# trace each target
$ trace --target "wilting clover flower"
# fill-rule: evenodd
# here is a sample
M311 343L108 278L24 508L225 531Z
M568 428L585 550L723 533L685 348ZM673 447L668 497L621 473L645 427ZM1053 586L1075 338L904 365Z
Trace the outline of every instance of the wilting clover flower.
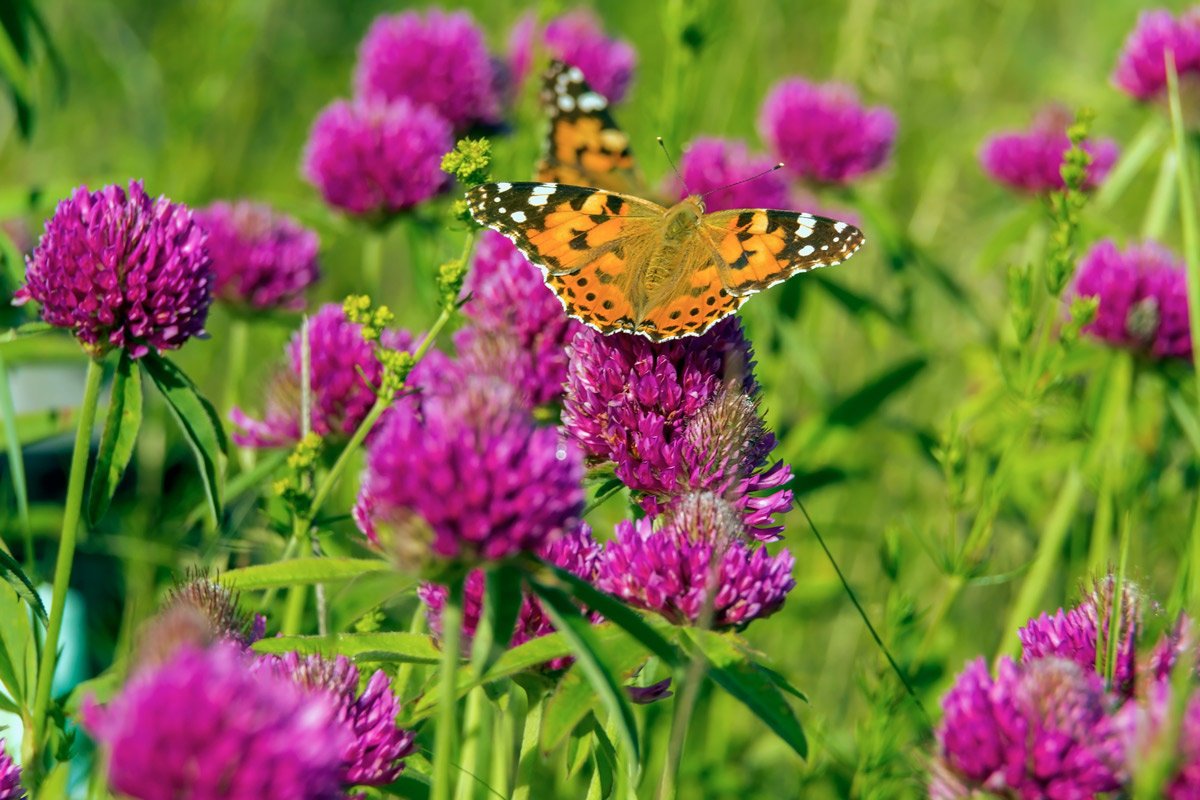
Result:
M705 195L705 208L711 212L730 209L759 208L785 209L793 206L787 181L781 171L771 171L777 162L767 156L752 156L744 142L710 137L701 137L690 143L685 150L680 163L681 181L674 179L667 192L683 199L688 193Z
M195 218L208 235L207 243L215 277L214 292L218 298L234 306L249 310L285 309L298 311L304 307L304 291L319 279L317 259L318 241L316 233L303 227L290 217L279 213L266 205L243 200L233 204L218 202L196 212Z
M184 647L165 663L135 673L120 692L104 708L86 700L80 717L83 727L97 740L106 757L109 782L114 791L142 800L335 800L341 798L342 755L350 747L351 734L339 721L335 704L327 697L314 695L289 678L251 670L252 656L234 645L227 644L205 649Z
M765 618L779 609L795 583L791 575L794 561L787 549L772 557L764 547L744 540L740 515L731 505L708 492L685 497L657 525L648 518L620 522L600 557L595 585L631 604L657 612L676 624L697 623L709 607L714 629L742 626L757 618Z
M21 771L9 756L5 748L5 740L0 738L0 800L24 800L26 794L20 784Z
M266 618L260 614L251 615L239 609L237 593L203 576L197 576L172 588L160 611L145 624L139 633L134 662L140 668L165 663L182 647L189 645L203 648L223 640L245 650L265 636Z
M624 99L631 83L636 61L636 52L627 40L608 38L596 16L587 9L574 9L553 19L546 25L543 35L545 46L551 57L580 69L593 89L614 104Z
M1072 147L1066 131L1072 119L1059 107L1051 107L1037 116L1029 132L1005 132L989 138L980 150L979 158L984 170L994 180L1016 190L1034 194L1042 194L1066 188L1061 173L1065 153ZM1084 142L1083 146L1091 158L1083 188L1092 189L1103 181L1118 157L1118 146L1110 138Z
M1119 790L1125 777L1125 734L1112 714L1116 699L1104 691L1102 678L1069 660L1051 657L1019 664L1006 657L999 660L994 681L982 658L968 664L942 701L944 717L936 732L937 750L931 774L930 796L936 800L976 797L986 793L1025 800L1049 798L1092 798L1098 793Z
M1200 76L1200 13L1195 9L1185 12L1177 20L1166 8L1141 12L1135 29L1128 36L1119 56L1112 80L1117 87L1137 100L1145 101L1158 98L1165 94L1167 83L1166 54L1172 54L1176 71L1182 81L1193 80Z
M331 701L336 710L335 719L351 736L342 753L342 782L348 785L381 786L395 781L404 768L404 759L416 751L413 733L395 725L401 705L391 691L389 677L381 670L375 671L360 692L359 669L342 654L330 659L317 654L303 656L293 651L280 656L263 656L254 663L254 671L294 681L308 693L321 695Z
M621 334L605 336L587 328L580 331L572 342L567 395L564 401L563 423L593 461L613 461L616 476L641 496L642 507L656 515L680 496L699 490L715 491L744 511L747 532L763 541L776 540L782 529L774 523L774 514L790 510L792 493L777 490L791 478L787 465L766 466L774 440L758 419L755 399L759 388L753 377L753 353L736 318L720 322L702 336L655 343L641 337Z
M311 397L311 429L320 436L351 435L365 419L376 400L376 389L381 383L383 369L372 347L361 335L362 326L348 321L341 305L327 304L309 319L308 334ZM288 364L269 380L263 420L253 419L240 408L231 409L230 419L243 430L232 433L234 441L243 446L260 448L290 446L301 439L301 383L303 352L303 329L294 334L287 348ZM405 330L384 330L379 343L393 350L410 350L414 345L414 337ZM415 370L411 380L419 380L420 372Z
M1118 638L1111 673L1113 691L1126 697L1133 693L1137 669L1137 642L1142 632L1144 599L1133 584L1125 582L1119 593L1113 592L1117 582L1111 575L1098 581L1094 589L1078 606L1066 611L1060 608L1053 617L1044 613L1017 631L1023 650L1023 661L1028 661L1054 656L1071 660L1082 668L1106 676L1110 671L1106 664L1110 638L1115 634Z
M152 201L140 181L130 181L128 191L112 184L94 193L82 186L58 205L26 266L26 283L14 294L14 303L39 302L43 321L70 330L92 357L101 357L113 347L126 349L136 359L154 349L160 351L178 348L192 336L205 336L204 324L211 299L213 275L204 232L185 205L172 203L164 197Z
M497 559L546 545L576 527L583 506L582 459L577 447L554 429L537 425L509 384L475 375L454 391L431 392L422 397L420 415L394 411L385 415L381 430L369 444L356 517L366 534L399 547L404 558L413 547L417 559Z
M434 196L449 187L449 176L440 169L441 157L453 148L451 125L432 108L401 98L390 102L378 100L335 101L321 112L314 123L304 152L302 170L305 178L319 190L326 202L353 216L381 222Z
M470 298L461 309L472 322L453 337L461 361L466 369L503 378L516 387L531 406L560 401L563 394L567 371L567 345L582 325L566 316L559 300L546 285L539 269L531 264L506 237L487 230L481 237L463 292Z
M1093 247L1081 261L1075 274L1073 293L1078 296L1099 298L1097 317L1082 329L1085 333L1113 345L1145 352L1156 358L1191 358L1192 346L1188 313L1186 278L1182 262L1163 246L1151 241L1119 251L1112 240L1104 240Z
M594 580L601 549L587 525L581 524L572 531L548 544L538 548L538 556L588 581ZM539 601L524 591L515 627L506 645L511 648L553 632L554 628ZM469 572L464 583L462 637L464 650L469 651L482 615L486 583L485 573L479 568ZM441 615L448 592L446 586L424 583L418 590L418 595L426 606L431 630L441 636ZM543 666L550 670L561 669L571 662L570 656L550 660ZM503 638L503 633L497 632L498 637Z
M358 97L372 101L391 102L401 98L432 108L459 133L477 125L493 126L501 121L502 108L496 64L487 50L481 31L467 12L446 13L430 8L423 16L415 11L377 17L360 45L354 80Z
M791 174L803 179L828 184L845 184L881 166L887 159L895 139L897 124L893 113L883 107L867 108L861 105L854 90L841 84L813 84L799 78L781 80L769 93L763 103L758 122L760 133Z

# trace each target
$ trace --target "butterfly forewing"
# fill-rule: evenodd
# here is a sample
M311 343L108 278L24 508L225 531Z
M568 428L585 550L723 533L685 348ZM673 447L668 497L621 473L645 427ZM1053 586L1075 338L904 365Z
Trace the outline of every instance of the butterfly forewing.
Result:
M705 235L710 239L720 259L727 265L728 271L722 270L722 278L726 288L734 295L751 294L781 282L794 274L841 263L859 249L865 240L860 230L847 223L805 213L758 209L715 212L703 217Z

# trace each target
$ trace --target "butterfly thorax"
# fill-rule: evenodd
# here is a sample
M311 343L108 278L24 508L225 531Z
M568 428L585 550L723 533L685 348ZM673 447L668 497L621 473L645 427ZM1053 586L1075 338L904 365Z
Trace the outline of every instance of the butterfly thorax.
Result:
M702 200L697 196L693 195L686 198L667 210L663 223L663 236L667 243L676 243L681 242L694 235L701 225L701 218L705 212Z

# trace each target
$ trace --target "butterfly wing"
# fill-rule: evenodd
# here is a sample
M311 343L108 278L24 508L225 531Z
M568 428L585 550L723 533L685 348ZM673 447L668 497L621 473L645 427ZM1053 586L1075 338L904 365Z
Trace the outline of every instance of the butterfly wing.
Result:
M565 184L580 184L624 193L637 192L645 184L636 168L628 136L621 130L609 113L607 99L590 88L581 70L554 60L544 76L540 96L543 107L549 117L550 129L536 173L537 181Z
M492 183L473 188L466 195L469 209L476 221L508 237L534 265L540 266L551 289L556 293L569 315L605 333L638 330L640 321L634 307L637 268L654 246L657 225L665 209L639 198L587 187L541 183Z
M746 296L781 282L795 274L841 263L855 253L865 241L861 231L848 223L800 212L756 209L724 211L703 215L703 236L711 243L717 257L715 267L720 273L721 283L731 295Z

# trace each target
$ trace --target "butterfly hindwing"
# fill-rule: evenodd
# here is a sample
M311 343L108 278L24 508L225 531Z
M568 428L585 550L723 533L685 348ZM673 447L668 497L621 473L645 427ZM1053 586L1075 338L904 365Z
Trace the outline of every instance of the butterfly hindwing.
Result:
M806 213L760 209L718 211L703 217L705 233L728 268L728 274L722 274L727 289L734 295L751 294L781 282L794 274L840 263L850 257L862 245L864 238L860 230L847 223Z
M555 60L544 76L540 99L549 118L550 128L536 172L537 181L584 185L625 193L642 191L644 183L636 167L628 136L618 126L609 112L607 99L589 86L581 70Z

